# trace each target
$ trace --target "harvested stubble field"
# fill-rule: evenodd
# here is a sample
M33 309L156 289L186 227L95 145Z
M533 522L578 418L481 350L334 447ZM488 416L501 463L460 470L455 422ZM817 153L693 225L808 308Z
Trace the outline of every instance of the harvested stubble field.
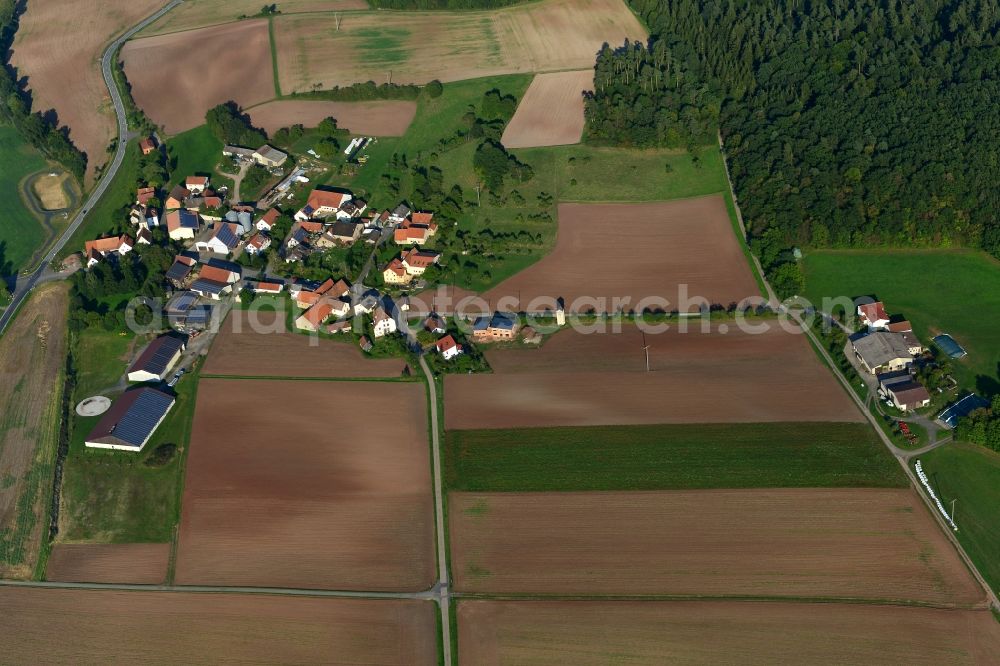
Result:
M574 144L580 142L585 124L583 90L593 90L593 69L586 70L550 73L536 75L501 137L503 145L509 149Z
M246 110L254 125L263 129L270 134L281 128L299 123L308 128L315 127L324 119L331 116L337 119L340 128L349 130L353 134L372 136L402 136L409 127L415 115L417 107L416 102L404 100L389 100L365 102L312 101L306 100L276 100Z
M272 99L275 93L267 20L254 20L127 41L121 52L125 70L136 102L156 124L163 126L167 134L176 134L204 124L206 111L215 105L232 100L243 106L250 106Z
M31 0L19 22L11 57L11 62L20 77L27 77L33 100L33 109L42 112L55 108L60 122L70 128L70 140L88 155L88 177L93 176L95 168L108 160L106 148L116 133L115 117L110 104L110 98L100 70L100 59L103 49L114 37L161 7L164 0ZM156 64L158 69L168 69L163 61Z
M577 666L603 666L608 663L641 665L726 663L757 664L801 663L808 664L991 664L1000 650L1000 627L988 612L862 605L700 601L680 602L507 601L461 601L457 607L459 662L487 666L506 664L558 665L570 661Z
M558 206L558 235L555 249L541 260L484 294L494 302L501 298L518 299L523 310L535 299L564 299L568 311L617 312L613 299L618 297L622 310L649 308L666 310L697 311L703 303L727 305L761 295L732 227L722 195L654 203L573 204L564 202Z
M252 16L261 11L261 0L186 0L183 4L175 8L140 33L143 36L194 29L239 20L241 16ZM282 0L278 5L282 15L300 12L358 10L365 10L370 8L365 0Z
M452 81L504 74L590 68L603 43L620 44L626 39L644 41L648 35L622 0L547 0L497 10L444 12L382 11L344 13L339 30L334 12L275 16L274 27L281 89L285 92L308 91L317 83L323 88L367 81L386 82L391 70L391 82L423 84L431 80Z
M803 335L784 332L776 320L764 320L769 330L756 334L739 331L733 323L712 322L710 332L701 333L699 321L690 321L688 333L678 332L676 323L665 333L643 335L635 325L623 324L622 332L586 334L569 329L553 335L540 349L508 348L486 351L492 374L447 375L445 379L446 429L506 429L526 427L703 423L792 422L861 422L864 417L817 358ZM649 345L650 372L646 372L643 344Z
M401 600L364 600L256 595L2 588L0 592L0 633L3 637L3 661L14 663L89 663L176 664L180 663L257 664L437 664L436 610L432 602Z
M372 359L365 357L357 346L349 342L310 337L288 331L283 314L267 311L250 312L234 309L223 325L212 347L202 371L206 375L273 377L350 378L385 378L400 377L407 362L398 358Z
M579 493L449 493L449 516L455 589L464 592L499 594L594 594L792 597L888 600L966 606L982 603L984 594L915 493L908 489L758 489L734 490Z
M67 338L66 334L67 284L44 286L37 290L0 339L0 578L29 578L33 571L45 529L59 432Z
M201 379L185 482L176 577L178 584L246 585L306 588L416 591L429 588L433 582L435 555L425 387L418 383L275 381Z
M65 582L115 583L132 584L162 584L166 580L170 544L141 543L123 544L59 544L53 545L47 566L46 580Z

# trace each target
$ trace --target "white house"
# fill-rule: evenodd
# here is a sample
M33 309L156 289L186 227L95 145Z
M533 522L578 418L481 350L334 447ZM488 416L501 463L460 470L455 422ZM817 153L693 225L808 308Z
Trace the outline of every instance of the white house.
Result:
M199 227L200 221L197 213L184 209L170 211L166 216L166 223L169 237L173 240L178 240L193 239Z
M205 176L188 176L185 181L185 188L192 194L199 194L204 192L209 186L209 177Z
M437 341L436 346L438 351L442 356L444 360L450 360L458 355L462 354L462 347L454 339L451 335L448 335Z
M256 228L260 231L270 232L278 218L280 217L280 213L276 208L271 208L257 221Z
M388 314L381 306L377 306L373 313L373 334L376 339L392 333L396 332L397 328L395 319Z
M890 319L881 301L856 306L857 308L857 314L862 323L868 326L870 331L885 329L889 325Z
M233 223L217 223L210 233L207 238L197 241L195 244L196 249L202 252L210 252L221 255L227 255L234 251L239 244L240 231L241 229L240 225Z

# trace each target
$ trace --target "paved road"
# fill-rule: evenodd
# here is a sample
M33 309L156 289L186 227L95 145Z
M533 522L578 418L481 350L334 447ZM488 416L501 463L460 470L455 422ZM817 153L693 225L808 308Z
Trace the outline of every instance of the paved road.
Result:
M448 561L445 541L444 508L439 434L438 403L434 378L422 354L419 358L421 367L428 382L431 418L431 430L435 509L439 574L439 580L436 589L439 595L439 605L442 629L444 666L452 665L450 614Z
M112 67L117 51L123 43L135 34L182 2L184 0L173 0L157 12L150 16L121 35L108 46L102 57L102 74L112 100L117 118L118 136L116 151L112 160L108 165L96 187L58 240L53 244L36 269L23 279L19 279L11 303L0 315L0 334L6 327L30 293L46 274L49 265L55 258L84 221L88 212L95 206L113 180L123 161L127 147L129 136L124 104L113 78Z

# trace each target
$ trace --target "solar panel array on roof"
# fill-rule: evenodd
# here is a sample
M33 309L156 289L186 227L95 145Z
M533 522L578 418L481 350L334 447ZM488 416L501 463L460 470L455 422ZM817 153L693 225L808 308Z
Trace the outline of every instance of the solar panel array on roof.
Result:
M171 313L183 313L188 311L198 300L198 295L190 291L186 291L177 295L170 300L167 305L167 311Z
M184 228L190 228L197 229L199 226L198 215L188 210L179 210L179 218L180 226Z
M191 289L198 292L210 294L220 294L227 285L210 280L204 279L198 279L191 285Z
M188 313L185 322L187 326L203 325L207 323L211 315L211 306L205 305L191 309Z
M139 395L121 418L114 426L110 435L137 448L141 448L151 435L160 421L173 404L174 398L164 393L151 389L142 389Z
M168 335L155 339L139 358L134 366L128 372L143 370L155 375L162 375L174 357L184 346L184 341L176 337Z
M222 224L216 234L216 238L225 245L230 248L235 247L239 242L238 237L235 233L232 226L228 224Z
M187 277L192 272L192 266L186 264L182 262L176 261L168 270L165 275L167 279L178 281L180 281Z

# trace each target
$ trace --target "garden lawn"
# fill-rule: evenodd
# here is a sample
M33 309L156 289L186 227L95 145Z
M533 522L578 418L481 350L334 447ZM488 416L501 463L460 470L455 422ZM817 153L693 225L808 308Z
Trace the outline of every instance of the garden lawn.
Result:
M866 423L768 423L583 427L498 430L447 431L443 478L448 489L473 492L588 491L779 487L906 487L906 477Z
M823 297L853 297L869 295L885 302L888 313L903 315L913 324L915 332L926 346L937 333L949 333L967 350L968 356L953 363L956 378L964 388L987 394L1000 393L1000 329L996 324L1000 319L1000 263L983 252L968 250L825 250L808 252L804 260L807 298L819 307Z
M995 592L1000 590L1000 480L1000 454L974 445L950 443L921 456L922 466L938 496L950 512L952 499L957 500L955 507L955 521L959 528L956 536L979 570Z
M167 140L168 153L171 167L170 176L171 184L182 184L187 176L196 175L208 175L212 177L213 187L217 187L217 167L223 158L222 153L223 144L212 133L205 124L176 135Z
M124 375L130 361L130 352L135 351L132 346L134 335L130 333L122 336L120 331L107 331L101 327L91 327L78 332L75 356L78 366L82 365L84 369L77 369L75 394L80 399L86 398L115 385Z
M0 125L0 153L5 157L0 163L0 203L3 207L3 218L0 222L0 276L12 275L22 269L28 268L27 263L33 255L46 240L47 235L39 220L31 213L20 194L20 182L29 175L45 168L46 163L39 153L23 140L17 130L10 126Z

